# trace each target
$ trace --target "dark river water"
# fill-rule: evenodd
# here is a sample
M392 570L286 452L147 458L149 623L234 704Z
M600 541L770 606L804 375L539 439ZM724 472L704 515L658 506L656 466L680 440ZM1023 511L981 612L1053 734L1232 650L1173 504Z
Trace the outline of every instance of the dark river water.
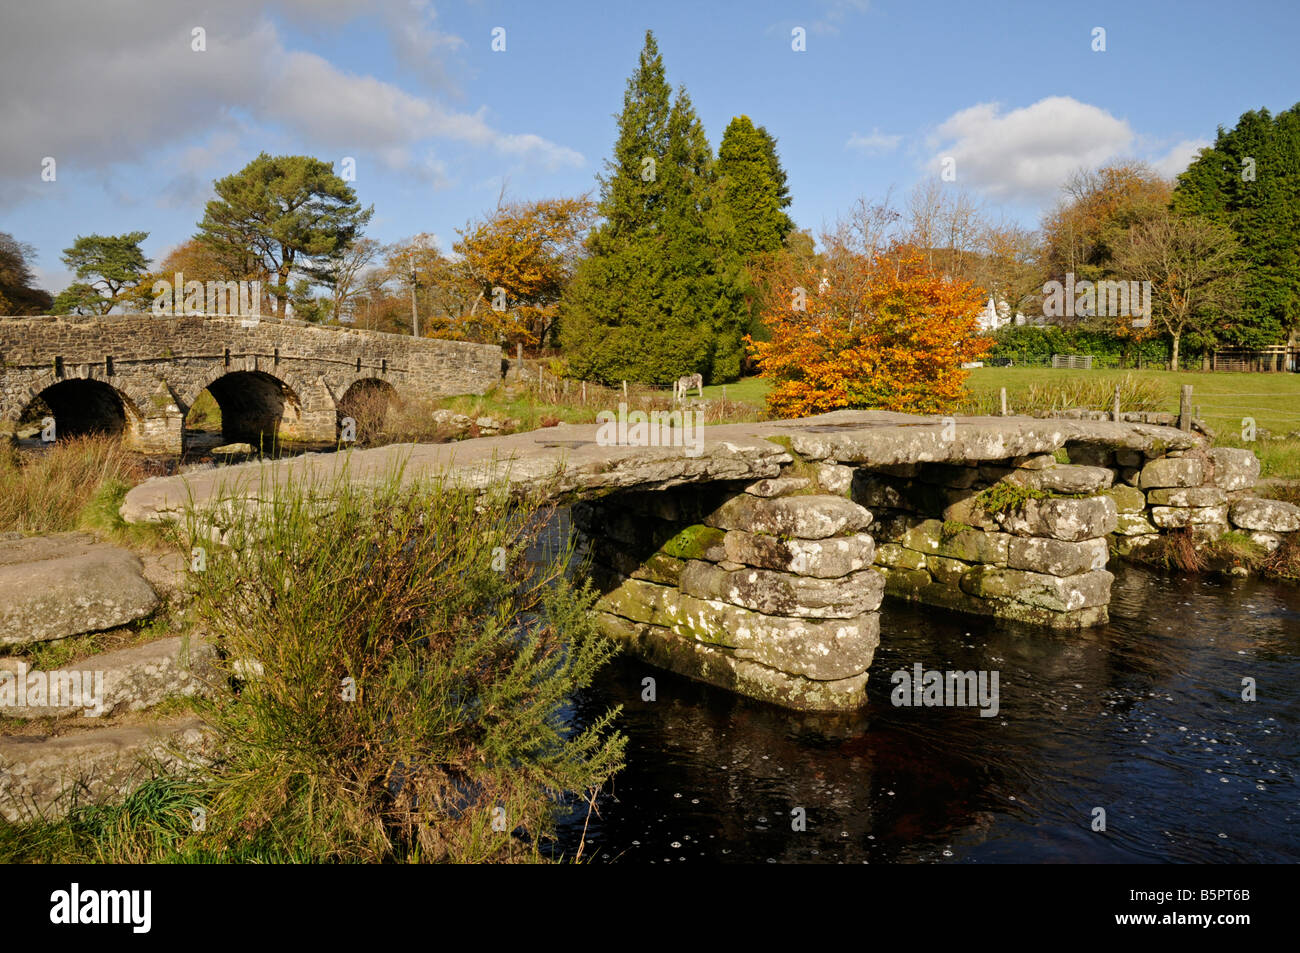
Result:
M1054 633L887 600L882 612L882 642L870 671L870 706L856 715L826 716L788 712L651 668L625 655L609 668L576 705L579 723L614 704L623 705L621 728L630 738L626 765L597 804L587 828L584 857L600 862L671 864L733 862L829 863L898 862L1295 862L1300 853L1300 588L1266 582L1172 577L1134 567L1120 567L1114 587L1110 625L1079 633ZM927 669L998 671L1000 711L989 719L976 708L893 707L890 674L918 663ZM584 807L563 824L558 850L572 858L587 817ZM657 701L642 701L642 678L656 678ZM1254 679L1257 701L1242 700L1244 678ZM1105 831L1093 831L1096 807L1105 810ZM801 807L806 829L794 830Z

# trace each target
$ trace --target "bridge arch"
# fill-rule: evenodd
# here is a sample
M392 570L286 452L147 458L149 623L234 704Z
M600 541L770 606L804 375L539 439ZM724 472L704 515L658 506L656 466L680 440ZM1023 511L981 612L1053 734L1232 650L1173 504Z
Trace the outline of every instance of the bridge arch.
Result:
M142 416L135 401L118 389L103 381L91 378L67 378L45 385L25 407L20 419L24 421L38 421L47 414L55 419L55 432L58 439L93 434L116 436L129 435L139 427Z
M261 370L240 370L225 373L208 383L206 388L221 409L222 437L228 442L246 442L256 446L270 446L284 436L297 436L302 415L302 398L298 390L280 377Z
M337 410L340 426L344 418L352 418L356 426L356 440L362 441L382 430L390 408L398 401L397 389L389 381L374 377L361 377L352 381L338 399Z

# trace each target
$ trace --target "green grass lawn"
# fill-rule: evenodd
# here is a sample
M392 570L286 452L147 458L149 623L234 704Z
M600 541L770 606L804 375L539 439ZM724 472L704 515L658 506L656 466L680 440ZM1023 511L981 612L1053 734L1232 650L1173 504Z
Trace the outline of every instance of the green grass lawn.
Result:
M1158 409L1174 412L1178 410L1180 392L1182 385L1192 385L1192 406L1213 430L1224 435L1241 432L1243 417L1253 417L1257 427L1270 431L1276 438L1300 429L1300 374L1286 373L1173 372L1161 370L1074 370L1043 368L985 368L972 369L968 384L973 395L997 395L1000 388L1007 387L1010 406L1014 413L1016 392L1034 384L1049 385L1073 378L1112 386L1127 375L1140 380L1153 382L1159 389L1162 400Z
M759 377L748 377L729 384L706 386L704 390L704 399L718 399L724 397L724 389L726 400L747 402L762 406L766 395L770 388L769 382Z
M1182 384L1193 386L1192 404L1215 432L1240 434L1244 417L1254 418L1257 428L1271 431L1276 438L1300 429L1300 373L1226 373L1171 372L1160 370L1076 370L1041 368L985 368L972 369L967 384L976 401L994 400L1002 387L1007 388L1010 409L1016 411L1016 394L1033 385L1041 387L1083 381L1107 390L1127 376L1152 383L1161 395L1157 409L1177 412ZM705 398L721 398L725 386L728 399L761 404L770 386L765 380L753 376L727 385L705 387Z

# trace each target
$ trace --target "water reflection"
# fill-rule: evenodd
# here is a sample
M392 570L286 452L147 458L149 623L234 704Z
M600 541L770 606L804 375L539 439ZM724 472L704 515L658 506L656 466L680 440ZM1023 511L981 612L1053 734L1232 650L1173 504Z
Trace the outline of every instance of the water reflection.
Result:
M872 666L868 709L853 715L802 715L743 699L625 658L613 665L576 707L579 722L612 704L624 705L622 725L631 738L627 763L589 823L585 855L604 861L663 863L735 861L762 862L1018 861L1025 862L1295 861L1300 857L1297 723L1300 719L1300 589L1257 581L1177 579L1134 567L1119 568L1108 626L1081 633L1054 633L889 601L883 609L881 647ZM999 671L1000 712L982 719L977 708L896 708L890 704L890 674L918 662L926 669ZM566 824L560 848L572 856L586 814L581 810ZM1254 678L1258 701L1242 701L1242 678ZM658 700L642 701L643 678L654 677ZM1091 830L1098 806L1106 811L1106 832ZM793 830L797 807L806 811L806 831Z

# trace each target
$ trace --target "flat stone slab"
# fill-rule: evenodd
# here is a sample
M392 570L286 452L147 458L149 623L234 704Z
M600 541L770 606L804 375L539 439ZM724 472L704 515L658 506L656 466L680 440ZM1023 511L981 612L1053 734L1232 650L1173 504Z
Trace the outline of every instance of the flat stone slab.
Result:
M1141 423L1023 417L947 417L851 410L792 420L767 421L702 427L700 448L597 445L598 425L560 425L531 432L438 444L406 444L329 454L310 454L273 462L261 461L146 481L129 491L120 512L130 522L178 518L191 496L199 505L228 497L259 499L272 478L329 482L346 468L349 480L376 482L401 465L404 480L444 473L457 483L477 488L502 479L518 486L541 486L558 495L591 490L643 488L660 489L686 484L735 480L749 483L778 476L781 465L792 460L785 444L809 460L877 467L931 463L967 464L1052 453L1069 442L1140 451L1153 454L1204 446L1204 437L1172 428Z
M158 604L158 597L143 575L143 566L139 558L125 549L98 542L87 534L71 533L0 541L0 645L18 645L52 640L116 627L148 616Z
M874 542L871 536L865 533L819 540L805 540L734 530L726 533L723 540L727 560L754 567L789 572L797 575L830 578L841 577L871 565L875 554Z
M1282 532L1294 532L1300 529L1300 507L1283 501L1257 498L1248 498L1233 502L1228 515L1234 525L1244 529L1277 533Z
M30 670L22 659L0 659L0 714L10 717L27 718L80 716L93 718L150 708L171 697L188 697L205 691L216 675L211 664L217 653L213 645L198 637L171 636L138 646L100 654L50 672ZM20 681L25 683L20 695Z
M744 494L739 494L725 502L702 520L706 525L725 530L738 530L811 540L818 540L844 533L865 529L872 522L872 515L867 509L843 497L824 495L810 495L763 499Z
M0 816L11 822L64 816L75 805L121 798L152 776L183 772L205 756L212 738L197 718L187 717L139 725L104 726L57 736L0 736Z
M884 592L883 576L870 568L835 579L820 579L761 569L743 568L731 572L711 563L692 560L681 571L680 584L683 593L700 599L713 600L743 607L762 614L803 618L836 619L850 618L879 608Z

